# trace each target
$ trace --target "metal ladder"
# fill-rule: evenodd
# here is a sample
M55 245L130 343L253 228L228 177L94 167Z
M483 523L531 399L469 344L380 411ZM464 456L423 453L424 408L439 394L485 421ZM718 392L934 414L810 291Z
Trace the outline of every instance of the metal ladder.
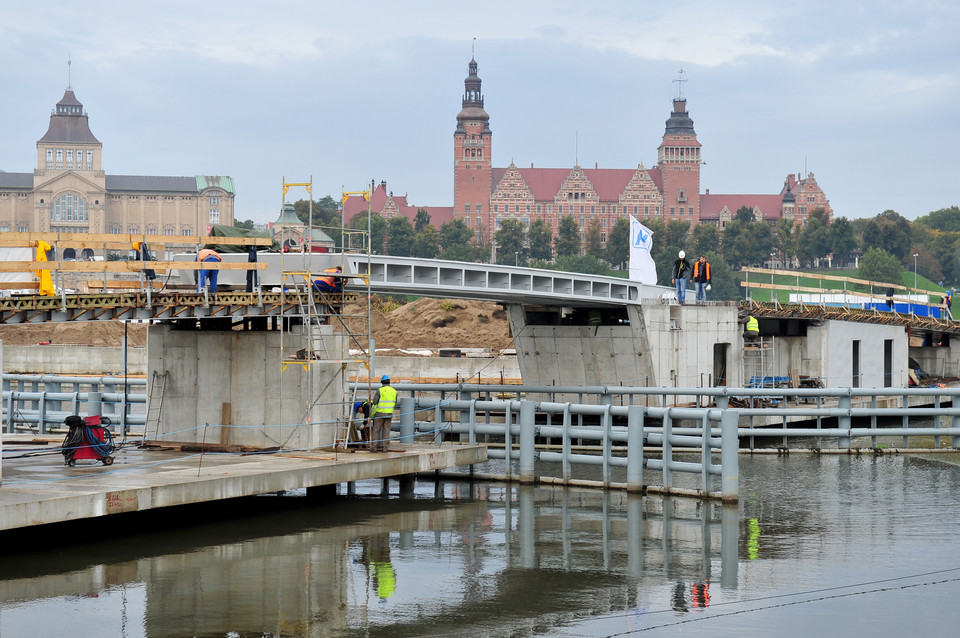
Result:
M159 428L166 382L167 378L167 372L160 374L156 371L154 371L148 398L148 408L144 426L144 437L146 440L151 424L154 424L154 437L158 436L159 432Z

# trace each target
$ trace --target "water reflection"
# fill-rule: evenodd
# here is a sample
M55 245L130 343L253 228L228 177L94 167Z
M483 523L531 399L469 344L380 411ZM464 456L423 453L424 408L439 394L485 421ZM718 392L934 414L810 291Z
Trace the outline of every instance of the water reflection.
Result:
M739 506L588 490L458 482L357 483L349 494L321 503L291 496L250 499L205 511L205 520L195 508L166 515L182 517L177 527L73 544L10 547L0 562L0 636L80 636L237 636L608 635L644 631L644 635L668 635L682 622L686 635L760 634L797 635L794 628L824 622L823 633L857 633L863 614L881 617L900 606L923 607L919 595L960 595L960 565L955 565L952 539L960 519L960 478L957 466L904 457L743 457L741 465L742 500ZM868 599L871 582L911 577L911 589ZM937 634L951 631L949 615L932 607L920 622ZM834 607L823 591L850 587L844 608ZM935 580L922 574L952 568L958 572ZM790 605L761 602L773 596L792 596ZM841 620L852 604L859 619Z

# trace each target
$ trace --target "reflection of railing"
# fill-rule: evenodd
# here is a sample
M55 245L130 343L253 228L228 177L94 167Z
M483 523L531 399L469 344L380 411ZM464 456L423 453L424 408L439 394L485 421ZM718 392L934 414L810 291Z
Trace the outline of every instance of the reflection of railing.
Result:
M142 378L104 377L74 377L68 376L3 374L3 387L2 420L6 433L32 432L42 435L50 434L53 428L61 429L65 418L70 415L110 417L111 429L126 433L131 426L143 427L146 417L141 411L131 412L132 406L145 405L147 401L146 380ZM71 391L64 391L67 385Z

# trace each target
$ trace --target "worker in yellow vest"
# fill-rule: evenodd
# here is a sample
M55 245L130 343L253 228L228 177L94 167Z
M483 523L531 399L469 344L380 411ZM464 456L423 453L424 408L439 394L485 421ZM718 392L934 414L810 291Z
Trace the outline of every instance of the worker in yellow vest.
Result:
M209 280L210 292L216 294L219 269L213 269L209 270L201 268L198 275L196 292L198 293L204 288L206 280ZM222 262L221 256L215 251L211 249L205 248L198 251L197 260L202 263L209 262Z
M390 384L390 376L384 375L381 379L381 386L374 394L371 400L373 407L373 426L369 442L371 452L388 452L390 428L394 411L396 406L397 392Z
M755 342L759 335L759 324L757 319L752 314L747 317L744 333L745 341L751 342Z

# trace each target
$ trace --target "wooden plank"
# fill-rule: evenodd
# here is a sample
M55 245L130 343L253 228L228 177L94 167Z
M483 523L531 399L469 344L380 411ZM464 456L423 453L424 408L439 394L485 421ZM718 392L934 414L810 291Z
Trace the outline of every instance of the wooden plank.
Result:
M29 282L0 282L0 288L5 290L14 289L36 290L39 289L39 282L33 281Z
M939 292L916 288L885 282L879 282L835 275L825 275L817 273L812 273L793 270L786 270L768 269L752 267L741 267L742 272L762 274L767 276L774 275L787 276L793 278L803 278L859 284L877 287L885 290L892 287L897 290L901 290L929 295L939 295Z
M229 445L231 418L231 412L232 404L228 402L223 402L221 409L220 445Z
M872 294L868 293L849 290L844 291L835 289L827 289L801 286L797 286L741 281L741 287L750 288L774 290L780 290L790 292L808 292L814 294L834 294L841 295L845 294L850 296L871 299L877 299L881 298L886 299L886 295L877 293ZM903 297L893 296L893 300L911 304L930 306L937 306L940 304L932 303L926 303ZM824 302L801 302L805 305L820 305ZM789 302L792 303L802 303L800 302Z
M132 280L128 281L118 280L88 280L86 283L89 290L104 289L112 290L121 289L129 289L134 290L144 288L147 282L143 282ZM155 290L160 290L164 287L164 283L160 281L152 281L152 288Z
M80 244L92 248L101 247L104 243L129 247L132 251L132 242L143 241L151 245L190 245L203 244L272 246L273 239L265 237L225 237L202 235L156 235L97 233L17 232L5 232L0 240L0 246L34 247L37 241L43 240L52 246L56 243L64 247L73 247Z
M61 271L59 272L128 273L149 269L159 272L169 270L266 270L270 265L265 262L207 262L185 261L147 261L131 260L129 261L111 261L99 262L77 261L0 261L0 272L28 272L38 270Z

